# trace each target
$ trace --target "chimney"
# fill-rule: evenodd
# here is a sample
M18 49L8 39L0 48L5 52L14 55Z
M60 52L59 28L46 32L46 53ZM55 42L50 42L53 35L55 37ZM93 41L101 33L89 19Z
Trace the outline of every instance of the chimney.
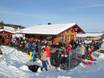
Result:
M48 25L51 25L53 23L48 22Z

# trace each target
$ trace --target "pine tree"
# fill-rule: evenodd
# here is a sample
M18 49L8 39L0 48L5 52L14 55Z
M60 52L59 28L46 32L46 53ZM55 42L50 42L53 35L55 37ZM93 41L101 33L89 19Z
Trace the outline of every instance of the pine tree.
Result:
M4 24L2 20L0 23L0 29L4 29Z

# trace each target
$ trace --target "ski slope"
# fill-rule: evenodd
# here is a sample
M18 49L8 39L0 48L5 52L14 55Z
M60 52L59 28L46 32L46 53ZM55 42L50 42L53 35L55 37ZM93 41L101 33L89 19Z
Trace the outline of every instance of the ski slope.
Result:
M71 70L69 70L63 71L65 70L50 69L49 71L45 71L34 73L29 70L25 64L28 62L28 58L27 54L21 52L16 50L16 49L5 46L2 46L3 56L0 55L0 78L103 78L104 76L104 55L102 54L101 53L97 59L97 60L96 64L94 64L90 66L84 66L81 62L78 66Z

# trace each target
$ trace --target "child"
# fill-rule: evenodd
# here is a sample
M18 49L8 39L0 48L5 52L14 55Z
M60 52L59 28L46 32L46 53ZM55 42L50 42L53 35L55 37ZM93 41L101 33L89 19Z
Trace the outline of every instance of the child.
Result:
M47 57L45 49L43 47L41 55L42 64L43 68L41 69L42 71L44 67L46 71L48 70L47 67Z

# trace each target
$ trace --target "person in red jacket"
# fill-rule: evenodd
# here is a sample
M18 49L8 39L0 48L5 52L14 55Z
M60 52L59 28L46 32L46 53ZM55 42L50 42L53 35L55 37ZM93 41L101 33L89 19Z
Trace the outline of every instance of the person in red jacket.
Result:
M65 51L69 56L70 51L71 53L72 47L70 43L66 48L66 51Z
M49 47L46 43L45 48L46 54L48 65L49 63L49 67L51 67L50 56L51 58L51 52Z
M41 58L42 62L42 64L43 68L40 69L43 70L44 67L46 71L48 70L47 67L47 57L46 53L45 48L42 48Z

